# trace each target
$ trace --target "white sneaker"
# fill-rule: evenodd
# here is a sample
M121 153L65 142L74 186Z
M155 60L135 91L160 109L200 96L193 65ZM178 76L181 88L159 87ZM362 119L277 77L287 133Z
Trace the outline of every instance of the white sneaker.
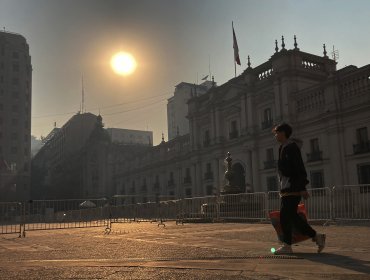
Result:
M284 245L282 246L275 251L274 254L277 255L290 254L294 253L293 252L291 245L286 244L282 244Z
M316 234L315 239L316 243L318 247L318 253L323 252L321 251L325 248L326 234Z

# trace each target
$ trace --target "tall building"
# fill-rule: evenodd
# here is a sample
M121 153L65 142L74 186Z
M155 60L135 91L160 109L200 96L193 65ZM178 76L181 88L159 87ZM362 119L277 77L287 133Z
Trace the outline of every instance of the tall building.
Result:
M105 168L108 166L104 160L105 156L106 144L110 142L107 132L103 129L102 118L90 113L78 113L71 118L60 128L55 127L43 140L44 144L37 154L32 158L32 198L51 198L55 199L64 198L81 198L91 194L90 186L98 194L102 195L104 192L107 171ZM99 148L95 146L101 144Z
M168 99L167 110L168 137L168 140L171 140L178 136L184 135L189 133L189 123L187 118L188 112L187 108L187 103L189 99L195 96L199 96L204 94L211 88L216 85L213 81L206 81L199 85L183 82L176 85L174 95Z
M1 162L0 173L0 200L24 200L29 198L30 188L31 128L32 67L29 52L29 47L23 35L2 31L0 33L0 158Z
M124 144L120 142L112 142L109 132L103 128L102 117L89 113L79 113L71 117L61 128L55 127L43 140L44 144L32 160L32 199L62 199L85 198L100 198L115 195L115 185L112 178L116 172L116 168L126 161L126 156L141 150L149 149L150 145Z
M337 70L335 61L328 57L325 47L321 56L300 51L295 41L294 48L287 50L283 41L282 48L277 50L267 61L255 67L248 63L248 68L240 75L217 87L213 87L204 94L192 97L187 103L188 107L189 134L178 137L154 147L148 152L138 155L125 163L115 181L118 194L135 195L136 202L152 200L159 196L176 198L217 194L225 184L225 158L227 153L231 152L232 162L233 180L245 192L278 191L278 183L276 166L278 157L278 145L271 132L274 125L283 122L290 123L293 127L293 136L301 145L302 156L307 170L309 183L308 188L326 187L361 184L370 184L370 64L360 67L351 65Z

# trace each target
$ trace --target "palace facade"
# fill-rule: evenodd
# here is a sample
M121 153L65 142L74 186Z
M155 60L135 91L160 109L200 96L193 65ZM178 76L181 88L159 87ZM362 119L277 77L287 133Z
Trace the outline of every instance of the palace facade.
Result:
M302 143L302 153L310 181L309 188L326 187L353 184L370 184L370 143L369 139L370 119L370 64L359 68L352 65L337 70L335 61L328 57L324 46L323 56L319 56L301 51L295 41L293 49L287 50L283 41L280 51L276 43L275 52L267 62L253 68L248 58L248 68L240 75L219 86L214 86L205 93L187 100L188 108L189 134L177 137L152 148L127 160L113 179L118 195L126 195L131 202L142 202L162 199L212 195L218 193L224 185L225 157L229 151L233 160L232 168L237 177L238 185L246 192L274 191L278 189L276 165L278 154L278 146L271 132L274 125L283 122L293 125L293 137Z

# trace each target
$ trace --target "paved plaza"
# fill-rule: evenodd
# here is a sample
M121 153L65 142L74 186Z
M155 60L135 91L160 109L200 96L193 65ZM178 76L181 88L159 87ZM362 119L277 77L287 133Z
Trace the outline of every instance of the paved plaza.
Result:
M156 223L134 223L113 224L111 234L104 234L104 228L67 229L27 232L26 238L19 238L15 235L0 235L0 279L277 279L370 279L370 226L339 225L315 226L318 231L327 233L327 247L322 254L317 254L315 244L308 240L294 247L294 254L290 256L273 256L270 252L271 247L278 246L273 228L268 224L244 224L226 223L177 225L173 222L167 222L165 227Z

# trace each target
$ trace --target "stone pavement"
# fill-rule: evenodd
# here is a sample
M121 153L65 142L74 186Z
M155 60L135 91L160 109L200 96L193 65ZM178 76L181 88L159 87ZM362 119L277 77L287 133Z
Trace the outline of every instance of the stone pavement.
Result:
M273 228L268 224L241 224L229 223L177 225L173 222L167 222L165 227L152 223L137 223L113 224L110 235L104 234L104 228L69 229L27 232L27 238L19 238L14 235L0 235L0 279L277 279L370 279L370 226L331 225L327 226L313 226L320 232L327 233L327 247L322 254L316 254L316 248L311 241L306 241L294 247L294 254L290 256L272 256L269 248L278 246Z

